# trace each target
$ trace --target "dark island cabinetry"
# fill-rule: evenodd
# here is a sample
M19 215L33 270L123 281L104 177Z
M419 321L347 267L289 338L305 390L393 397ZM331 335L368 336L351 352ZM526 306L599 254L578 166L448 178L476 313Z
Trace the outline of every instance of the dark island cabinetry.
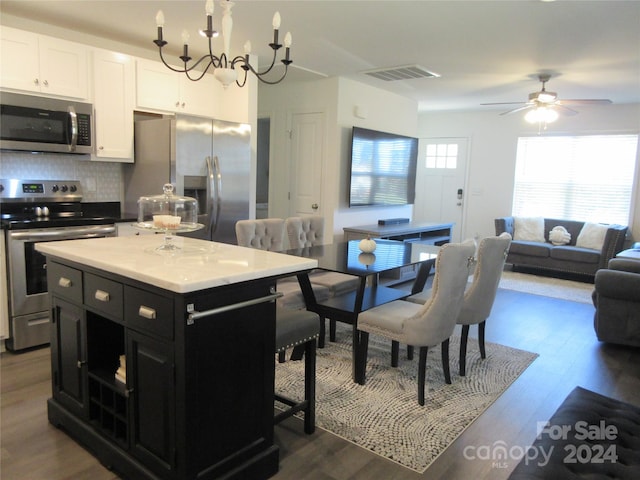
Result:
M85 446L106 466L127 479L161 479L268 478L278 470L278 450L273 441L273 397L275 304L271 301L251 303L257 299L269 297L276 282L272 277L185 293L178 293L63 259L49 257L47 261L52 311L51 347L52 363L52 397L48 402L49 420ZM193 319L189 312L202 312L216 310L215 314ZM219 308L240 304L240 308Z

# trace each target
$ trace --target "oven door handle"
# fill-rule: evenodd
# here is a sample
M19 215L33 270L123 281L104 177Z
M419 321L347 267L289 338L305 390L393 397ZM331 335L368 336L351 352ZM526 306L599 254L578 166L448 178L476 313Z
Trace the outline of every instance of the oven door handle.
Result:
M11 239L32 241L43 240L63 239L66 238L70 239L85 238L115 234L116 230L115 226L95 226L91 227L79 227L72 230L64 230L53 228L36 231L31 230L19 231L11 231L9 235Z

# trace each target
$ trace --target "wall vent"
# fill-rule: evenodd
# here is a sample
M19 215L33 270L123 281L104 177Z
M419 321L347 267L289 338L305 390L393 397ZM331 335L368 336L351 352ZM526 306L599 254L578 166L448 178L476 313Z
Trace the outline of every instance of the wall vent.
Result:
M365 74L384 81L391 81L424 78L438 77L441 75L429 71L423 67L416 65L408 65L404 66L385 68L361 72Z

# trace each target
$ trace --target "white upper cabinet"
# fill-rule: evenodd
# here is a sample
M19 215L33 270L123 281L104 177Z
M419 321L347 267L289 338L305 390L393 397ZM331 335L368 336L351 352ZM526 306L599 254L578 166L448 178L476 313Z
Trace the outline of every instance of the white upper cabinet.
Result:
M93 50L93 79L94 93L93 98L95 117L95 160L108 161L134 162L134 137L133 131L134 121L135 85L134 58L129 56L104 50Z
M138 60L136 69L137 75L136 83L137 87L137 107L141 109L147 109L190 114L216 118L218 112L216 110L218 94L222 88L211 74L196 82L189 80L184 74L171 71L160 62L144 60Z
M1 30L2 40L2 60L0 70L0 85L5 88L48 94L86 100L89 92L88 85L88 48L79 44L36 34L3 26Z

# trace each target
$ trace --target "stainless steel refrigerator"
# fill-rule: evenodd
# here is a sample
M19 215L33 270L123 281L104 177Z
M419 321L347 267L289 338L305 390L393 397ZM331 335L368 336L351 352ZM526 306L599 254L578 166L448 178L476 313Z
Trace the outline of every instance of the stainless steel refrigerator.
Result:
M250 146L250 125L234 123L189 116L177 116L173 118L141 120L135 122L135 163L124 166L125 200L125 212L136 213L138 197L161 194L164 183L173 183L176 194L197 198L198 203L198 222L206 226L201 230L188 234L188 236L232 244L236 244L235 225L236 221L249 218L251 153Z

